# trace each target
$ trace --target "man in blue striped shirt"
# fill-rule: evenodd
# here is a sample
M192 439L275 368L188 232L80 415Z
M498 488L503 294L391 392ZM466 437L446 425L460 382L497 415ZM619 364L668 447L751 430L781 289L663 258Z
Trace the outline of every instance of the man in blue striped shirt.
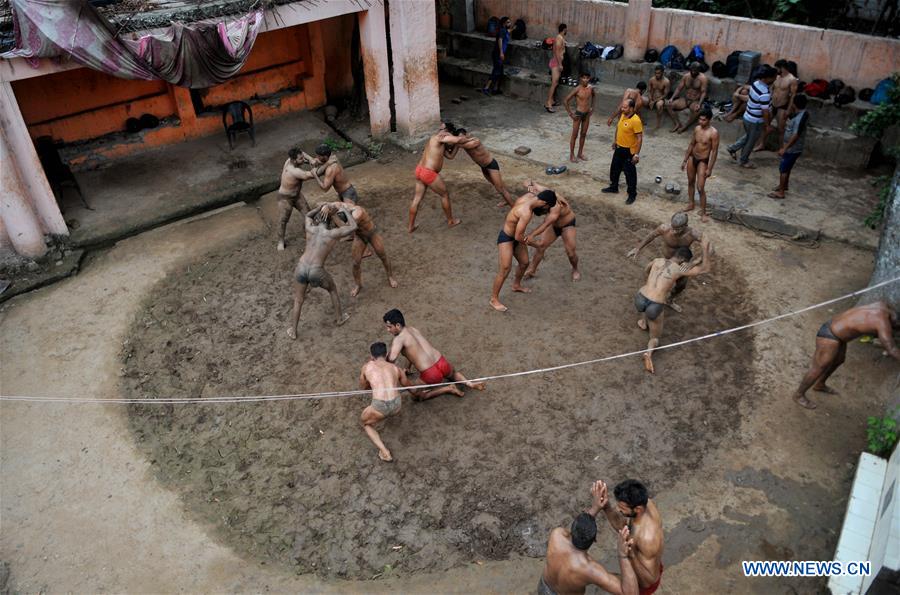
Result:
M741 151L739 162L741 167L752 169L756 166L748 161L753 148L765 129L768 133L772 130L770 110L770 85L775 81L778 71L768 65L763 65L758 72L755 80L750 87L746 110L743 116L744 134L733 144L726 147L732 159L738 159L737 152Z

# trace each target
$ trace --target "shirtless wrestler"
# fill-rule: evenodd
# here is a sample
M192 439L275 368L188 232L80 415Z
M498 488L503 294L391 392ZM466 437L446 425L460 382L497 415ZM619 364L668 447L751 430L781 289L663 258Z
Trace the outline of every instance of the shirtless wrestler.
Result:
M623 113L622 106L629 100L634 100L634 113L639 115L642 108L646 106L644 93L647 88L647 83L640 81L636 84L636 88L627 88L623 93L622 100L619 102L617 110L608 118L607 125L612 126L613 122L618 120L619 116Z
M393 275L391 263L387 256L382 237L378 231L372 218L366 209L359 205L347 202L347 206L357 224L356 232L354 236L351 252L353 267L353 275L355 284L350 293L351 297L356 297L362 288L361 273L361 265L367 246L371 248L381 261L385 270L390 287L395 288L399 285ZM344 203L334 202L329 204L335 211Z
M599 505L613 529L618 532L627 527L630 531L632 546L629 558L637 578L640 595L651 595L658 590L663 572L662 558L664 539L661 516L655 503L649 498L646 487L638 480L628 479L615 486L614 491L616 506L610 504L607 485L603 481L596 482Z
M691 266L692 254L689 248L679 247L671 259L659 258L653 260L646 266L647 280L635 296L634 301L635 307L642 315L637 324L643 330L649 331L650 338L647 345L648 352L643 354L644 365L647 372L654 373L652 358L652 352L659 344L663 328L665 303L670 293L681 277L694 277L711 271L710 248L709 241L705 238L702 242L703 250L702 264Z
M656 112L656 123L655 130L660 128L663 114L666 112L666 98L669 94L671 82L665 75L664 67L660 64L657 64L654 70L654 76L649 80L648 91L648 106L650 110Z
M779 143L783 137L787 118L789 114L798 89L799 80L789 69L789 62L784 59L779 59L774 65L778 72L777 77L771 87L771 116L777 120L777 126ZM774 130L765 128L754 150L764 150L768 136Z
M703 238L700 232L688 226L688 215L682 211L672 215L670 224L660 224L635 248L628 252L626 257L636 259L640 251L658 237L662 238L662 253L664 258L668 259L672 258L679 247L691 248L695 242L701 242ZM674 298L686 288L688 277L681 277L675 284L669 296L667 304L677 312L681 312L682 308L673 302Z
M695 128L681 167L683 171L686 169L688 181L688 193L689 201L688 206L683 210L690 211L695 208L695 189L699 193L701 222L708 222L709 218L707 212L707 197L705 187L707 179L711 176L717 157L719 142L719 133L711 124L712 114L710 110L704 107L700 112L698 118L698 124Z
M321 144L315 149L316 156L309 160L314 167L312 171L321 189L327 192L332 187L338 195L341 201L355 204L359 202L357 191L350 181L345 171L331 147L326 144Z
M558 238L562 238L566 254L572 267L572 281L578 281L581 277L578 267L579 260L576 250L576 217L568 200L556 191L556 203L550 210L541 224L525 237L525 243L534 245L535 249L524 275L526 279L536 277L537 268L542 261L546 251ZM526 189L532 193L539 193L550 189L530 180L526 184ZM536 243L531 243L531 238L538 238Z
M500 165L478 138L471 135L463 128L458 128L457 135L462 138L462 142L449 146L445 150L445 157L452 160L460 148L464 149L472 160L480 167L483 175L487 181L491 183L504 200L504 202L498 203L498 207L512 207L514 200L505 185L500 172Z
M278 202L280 214L278 233L277 251L285 250L285 234L287 225L294 209L298 210L304 217L309 210L309 206L301 191L303 181L314 178L313 173L300 168L300 165L304 162L302 150L298 147L292 147L288 153L288 158L283 166L278 194Z
M439 384L449 380L477 390L485 390L485 384L468 381L463 374L453 368L441 353L414 327L406 326L404 316L398 309L391 309L383 317L386 329L394 338L391 343L388 361L395 362L402 354L419 372L420 379L424 385ZM451 394L462 398L464 394L454 383L449 385L434 388L413 390L414 400L426 400L442 394Z
M667 104L667 110L676 125L671 132L683 132L696 120L707 96L708 86L708 79L705 74L700 72L698 63L694 62L690 66L689 74L682 77L674 92L671 100ZM676 112L689 108L690 115L686 123L682 124ZM679 97L684 90L685 98Z
M531 289L521 285L524 273L529 264L529 258L526 239L526 229L534 214L545 216L556 203L557 199L555 193L551 190L539 191L536 195L532 190L538 190L532 184L532 189L517 199L514 205L507 214L497 240L499 257L498 270L493 283L490 305L497 311L505 312L509 309L499 301L499 295L503 285L510 272L514 256L518 264L512 287L513 292L531 293Z
M900 331L900 317L885 301L879 301L874 303L851 308L835 316L820 327L816 337L816 344L812 364L792 397L799 405L812 410L817 406L806 397L806 393L811 387L814 391L831 394L837 393L825 384L828 379L845 361L847 343L864 334L877 335L881 345L891 357L900 362L900 351L894 343L893 331Z
M554 595L583 594L588 585L595 585L607 592L619 595L638 595L639 591L637 576L632 561L634 554L634 544L628 526L623 526L617 533L617 551L620 576L611 573L589 555L588 551L596 539L597 530L596 517L602 509L599 486L603 482L594 482L591 488L593 502L590 508L576 517L568 530L559 526L551 531L547 546L546 563L537 588L538 595Z
M453 227L459 224L460 220L453 217L449 194L440 172L443 166L445 146L455 144L462 141L452 123L442 123L437 133L431 136L425 145L422 156L415 170L416 184L415 193L409 211L409 221L408 230L410 234L418 228L415 222L419 206L424 197L426 190L430 189L441 197L441 205L447 220L448 227Z
M294 287L293 294L294 300L291 323L287 330L288 335L292 340L297 338L297 327L307 291L311 288L320 287L328 291L331 296L336 318L336 324L341 325L349 318L349 314L343 312L336 286L332 277L324 268L324 264L332 249L341 238L351 235L357 230L357 224L347 206L343 205L336 209L327 204L318 207L307 213L305 218L306 230L306 247L298 262L294 275Z
M400 386L407 387L411 386L403 370L386 360L387 352L387 346L382 342L375 342L370 347L370 358L361 370L359 385L361 390L372 389L372 399L370 405L365 408L361 415L362 426L368 437L378 450L378 457L383 461L388 462L393 461L392 453L385 446L375 426L379 422L400 412L401 405Z
M584 154L584 147L592 113L594 109L596 94L594 87L589 84L591 74L581 71L578 84L564 99L563 105L569 116L573 121L573 126L570 138L570 162L588 161ZM574 97L576 104L574 113L570 105ZM575 149L576 137L579 144L578 152L576 158Z

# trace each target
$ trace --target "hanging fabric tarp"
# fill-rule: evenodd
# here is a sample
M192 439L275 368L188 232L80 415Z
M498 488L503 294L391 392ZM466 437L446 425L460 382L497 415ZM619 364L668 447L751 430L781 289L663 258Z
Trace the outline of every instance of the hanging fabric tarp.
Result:
M185 24L176 21L165 32L132 40L118 38L108 21L85 0L11 0L16 48L1 55L2 58L22 57L31 60L39 58L66 57L86 66L118 77L149 80L160 79L182 87L205 88L225 81L237 74L248 57L264 19L263 9L259 9L240 18L225 22L221 19Z

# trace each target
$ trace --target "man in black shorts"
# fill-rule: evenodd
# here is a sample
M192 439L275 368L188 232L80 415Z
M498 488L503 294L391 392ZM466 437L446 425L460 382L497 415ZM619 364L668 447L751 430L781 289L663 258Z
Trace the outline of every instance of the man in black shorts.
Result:
M461 146L472 160L479 166L485 179L493 185L504 201L496 206L501 207L512 207L514 200L505 185L500 172L500 166L498 162L484 146L478 138L471 135L463 128L459 128L456 135L466 140L451 146L446 145L444 152L446 158L453 159Z
M579 260L576 250L576 216L567 199L556 192L556 204L552 207L542 223L526 237L526 243L532 243L535 247L530 264L524 273L524 278L531 278L536 277L536 270L543 258L546 251L558 238L562 237L565 250L572 268L572 281L578 281L581 277L578 267ZM530 180L526 184L526 189L533 193L540 193L550 189ZM531 242L531 238L539 238L536 244Z

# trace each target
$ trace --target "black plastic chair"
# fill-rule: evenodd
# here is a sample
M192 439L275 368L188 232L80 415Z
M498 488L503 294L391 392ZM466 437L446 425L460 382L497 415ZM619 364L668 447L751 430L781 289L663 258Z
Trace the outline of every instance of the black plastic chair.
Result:
M40 161L52 190L56 196L57 200L61 200L63 196L63 186L67 185L74 188L78 193L84 207L89 210L94 210L87 202L77 181L69 166L63 161L51 136L42 136L35 139L35 148Z
M246 102L240 101L236 101L228 104L223 109L223 123L228 139L229 147L233 149L234 141L238 133L248 133L255 148L255 132L252 109ZM231 116L232 123L228 125L228 117ZM249 116L249 121L245 116L245 114Z

